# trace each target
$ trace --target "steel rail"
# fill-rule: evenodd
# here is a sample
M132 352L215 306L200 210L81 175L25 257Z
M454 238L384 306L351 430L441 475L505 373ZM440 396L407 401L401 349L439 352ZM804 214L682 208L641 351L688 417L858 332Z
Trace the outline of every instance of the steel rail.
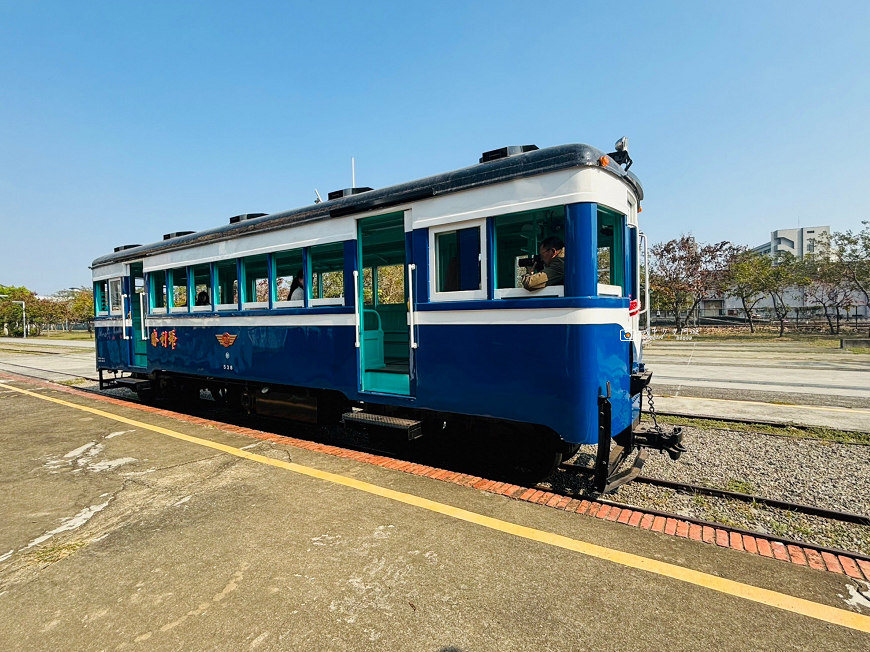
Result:
M639 483L675 489L684 493L698 494L734 500L816 516L828 519L865 525L870 525L870 516L780 500L766 497L676 481L662 479L639 475L633 481ZM560 468L588 474L594 473L594 469L584 465L565 463Z

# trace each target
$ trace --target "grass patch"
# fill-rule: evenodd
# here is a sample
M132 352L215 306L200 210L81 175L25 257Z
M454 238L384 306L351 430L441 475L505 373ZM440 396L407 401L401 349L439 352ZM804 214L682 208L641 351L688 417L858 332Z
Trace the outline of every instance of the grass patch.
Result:
M722 420L676 416L658 415L658 422L670 425L679 425L704 429L714 429L744 432L760 433L787 437L813 439L843 443L870 445L870 433L853 432L834 429L821 426L808 426L799 428L785 425L781 426L776 426L765 424L751 424ZM643 421L651 423L651 419L645 414Z
M731 479L726 484L726 490L738 493L751 494L754 492L754 487L751 482L735 479Z
M93 334L86 331L73 331L69 332L61 331L45 331L38 336L38 338L57 340L93 341Z
M45 564L51 564L70 556L79 549L85 546L85 542L79 542L69 543L42 547L30 555L34 563Z
M79 378L68 379L70 380L55 381L56 385L57 384L68 386L75 386L92 382L91 380L83 377L77 377Z

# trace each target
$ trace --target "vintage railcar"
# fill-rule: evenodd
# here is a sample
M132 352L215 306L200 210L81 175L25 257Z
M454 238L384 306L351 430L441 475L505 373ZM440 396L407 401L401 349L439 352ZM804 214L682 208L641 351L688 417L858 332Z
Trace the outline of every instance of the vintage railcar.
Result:
M322 422L341 420L354 427L395 429L408 438L448 428L496 437L519 451L519 466L530 474L545 474L581 444L599 443L599 485L603 488L624 456L639 446L681 451L678 437L638 430L642 391L650 379L643 365L638 316L649 308L641 299L640 257L646 249L637 224L643 192L639 179L616 162L628 159L625 147L609 155L585 144L545 147L521 146L486 152L475 166L382 189L355 188L329 193L329 200L286 212L235 216L228 225L204 231L171 233L155 244L123 246L93 262L98 371L115 373L110 382L128 384L145 398L184 399L207 389L219 400L252 412ZM537 255L540 242L553 235L564 241L564 283L533 291L521 288L521 259Z

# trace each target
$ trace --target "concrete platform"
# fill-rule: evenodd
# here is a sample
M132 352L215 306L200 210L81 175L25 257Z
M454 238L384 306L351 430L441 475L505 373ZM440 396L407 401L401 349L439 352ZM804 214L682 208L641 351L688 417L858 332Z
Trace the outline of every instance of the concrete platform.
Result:
M196 650L557 650L602 649L867 650L870 641L870 610L856 598L858 584L846 577L571 514L443 482L279 444L274 444L19 381L0 386L0 480L0 641L19 650L98 649ZM760 588L777 593L780 607L750 599ZM786 608L802 599L815 618ZM706 577L711 589L686 580ZM843 614L853 626L832 624Z
M804 425L815 425L870 433L870 356L800 342L664 341L652 342L644 352L644 361L653 372L652 390L663 397L655 402L664 411L716 418L754 419Z

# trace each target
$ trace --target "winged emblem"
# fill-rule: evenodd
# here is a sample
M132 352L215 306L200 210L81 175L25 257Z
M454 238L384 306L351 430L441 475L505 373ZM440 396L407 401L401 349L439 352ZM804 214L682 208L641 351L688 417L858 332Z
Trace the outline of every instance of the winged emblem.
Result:
M215 336L217 340L223 347L227 348L231 346L237 339L238 335L232 335L226 332L222 334L218 334Z

